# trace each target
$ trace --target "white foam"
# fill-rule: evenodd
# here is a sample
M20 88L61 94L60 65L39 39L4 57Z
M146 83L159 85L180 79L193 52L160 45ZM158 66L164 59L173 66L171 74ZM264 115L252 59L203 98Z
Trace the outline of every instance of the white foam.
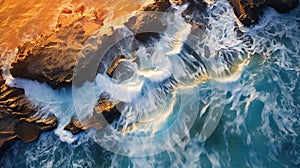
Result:
M124 84L117 84L115 83L110 79L100 74L98 76L97 74L96 80L98 87L102 89L105 92L112 96L112 98L116 99L123 102L130 102L136 98L140 93L142 89L144 82L140 80L135 81L130 83Z
M171 76L171 72L164 70L149 70L147 71L139 71L139 73L138 74L145 77L146 78L147 78L154 82L160 82L164 80L165 79L169 78Z

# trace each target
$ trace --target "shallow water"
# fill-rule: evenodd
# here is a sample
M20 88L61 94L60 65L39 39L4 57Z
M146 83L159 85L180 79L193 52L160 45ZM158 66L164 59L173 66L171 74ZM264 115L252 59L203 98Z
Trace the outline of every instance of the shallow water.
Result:
M201 22L206 23L206 28L201 37L189 36L185 38L185 32L178 36L180 43L171 43L182 29L178 30L170 28L161 41L154 45L154 52L149 61L144 56L145 52L141 46L138 57L142 60L139 65L128 65L137 75L126 81L117 81L116 87L127 82L143 81L143 87L124 94L129 96L124 97L112 92L113 99L121 99L125 102L124 117L113 124L112 134L105 136L100 133L95 135L93 131L75 136L61 129L77 111L73 105L72 89L65 89L54 91L48 86L31 81L17 79L13 80L17 86L24 88L28 97L35 103L43 106L42 113L53 112L58 118L60 123L58 128L53 132L43 133L39 140L29 143L18 142L1 157L0 165L4 167L165 167L169 166L180 167L299 167L300 163L300 68L300 7L287 14L279 14L271 8L266 9L260 23L250 28L240 28L244 35L238 37L235 30L237 21L229 4L224 0L220 0L212 4L206 13L200 14L195 11L194 16ZM126 127L136 120L151 121L149 125L137 127L127 134L138 137L159 134L172 125L180 115L178 129L187 134L174 145L170 145L167 150L157 154L156 149L161 149L159 145L118 143L119 148L129 151L128 156L116 154L108 150L103 143L110 138L125 138L118 134L118 126ZM203 131L209 120L220 119L212 133L207 132L203 136ZM165 70L173 75L156 72L155 78L151 78L151 74L142 70L154 69ZM113 82L108 80L106 85L99 83L95 85L100 93ZM142 150L152 155L141 157L134 157ZM176 66L167 68L161 64L162 60ZM160 139L163 145L173 142L169 139ZM179 19L176 26L185 27L185 23ZM196 79L208 73L208 78L200 80ZM197 64L194 60L200 57L203 63ZM197 52L197 57L189 53L191 49ZM98 74L97 79L105 80L105 76ZM173 56L160 55L162 53L172 53ZM193 121L190 129L188 121ZM143 59L151 64L144 64ZM178 48L179 44L180 54L176 52ZM123 85L129 88L133 85ZM166 105L161 108L159 104Z

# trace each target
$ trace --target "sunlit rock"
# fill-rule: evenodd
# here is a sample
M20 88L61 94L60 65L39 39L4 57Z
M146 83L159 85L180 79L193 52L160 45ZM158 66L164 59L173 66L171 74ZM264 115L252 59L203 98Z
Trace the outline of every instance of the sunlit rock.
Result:
M83 121L79 121L75 118L72 118L70 122L66 125L64 129L69 131L73 134L77 134L87 130L91 128L99 130L106 126L107 126L107 124L111 123L121 115L115 104L109 101L102 97L101 97L98 102L94 109L93 115L89 117Z
M70 87L72 83L73 70L79 53L85 42L92 33L100 27L102 23L95 17L78 14L68 16L63 14L59 19L59 22L57 26L57 30L50 32L49 34L43 35L32 41L27 42L22 46L20 46L16 57L11 66L10 71L14 78L15 77L36 80L40 82L45 82L54 88Z

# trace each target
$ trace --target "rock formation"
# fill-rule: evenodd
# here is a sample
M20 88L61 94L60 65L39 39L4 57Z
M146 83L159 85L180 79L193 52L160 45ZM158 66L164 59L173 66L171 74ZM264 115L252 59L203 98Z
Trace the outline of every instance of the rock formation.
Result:
M68 130L74 134L77 134L86 130L90 128L100 129L104 127L108 124L112 122L116 119L121 115L117 108L117 104L113 104L112 102L106 100L105 98L101 97L98 102L99 103L94 107L94 111L93 115L83 121L78 121L76 117L71 119L70 123L64 129ZM135 39L143 43L149 43L152 38L159 38L159 32L163 31L165 27L158 17L159 15L149 13L143 14L135 16L131 17L124 25L130 30L131 30L134 35ZM171 4L168 0L157 0L156 2L147 6L142 9L145 11L165 11L169 8ZM111 65L105 65L109 66L106 71L107 75L112 78L115 70L118 66L121 60L125 58L124 56L118 56L112 61ZM139 33L149 28L153 29L153 25L156 25L156 29L155 32L147 32ZM115 34L113 33L110 37L114 38ZM96 62L93 57L91 63Z
M64 129L69 131L73 134L77 134L82 132L90 128L93 128L98 130L101 129L106 126L106 125L111 123L121 115L116 106L116 105L109 101L108 101L103 97L101 97L98 102L97 104L94 108L94 112L92 116L84 120L79 122L76 118L72 118L70 122Z
M78 61L78 56L85 43L90 36L103 25L103 20L99 18L98 14L94 12L85 13L85 7L82 7L77 10L63 9L58 21L56 29L49 33L41 36L32 41L27 42L19 48L17 55L10 68L10 71L13 77L23 78L32 80L36 80L42 83L46 83L55 89L57 89L72 86L74 68ZM87 129L91 127L96 128L100 128L104 125L97 125L96 119L101 118L103 114L106 121L110 123L121 115L114 104L100 98L99 103L107 107L105 110L96 108L100 106L99 104L95 107L94 114L89 118L84 121L78 122L75 116L65 128L75 134ZM154 32L140 33L141 30L145 30L149 26L157 28L156 32L161 32L164 30L165 26L159 18L155 15L148 14L144 15L143 14L130 18L126 24L124 23L133 33L136 39L142 43L149 42L148 40L150 39L159 37L159 34ZM141 9L145 11L156 11L165 12L171 5L170 0L157 0L153 3ZM205 6L204 0L189 0L190 10L195 7L202 10ZM94 66L94 64L99 63L93 58L88 61L85 67L89 67L81 70L90 69L99 66L99 65ZM107 72L108 76L112 77L114 70L117 66L119 60L115 60L111 68L109 68ZM83 82L94 79L93 73L90 77L86 77ZM172 3L180 5L184 1L177 1Z
M0 69L0 157L4 153L6 149L12 145L16 140L20 139L25 142L29 142L33 141L38 138L41 132L46 131L53 129L57 126L57 122L56 117L52 116L46 118L48 119L42 119L41 116L33 116L37 113L38 108L33 105L26 97L23 89L18 88L10 87L6 85L4 80L2 77L2 72Z
M299 3L299 1L297 0L229 0L234 9L235 14L238 18L245 26L249 26L254 23L257 23L262 13L264 8L268 6L275 8L279 13L283 13L288 12L295 8Z
M26 43L18 48L19 49L17 55L10 68L10 71L13 77L23 78L32 80L36 80L42 83L46 83L55 89L66 87L70 87L72 85L73 73L73 69L76 64L80 50L82 49L85 42L92 34L102 26L102 20L99 20L97 13L93 12L87 13L84 12L84 8L80 8L80 9L73 11L69 9L64 9L58 21L57 29L48 34L42 35L34 40ZM145 11L164 11L170 7L170 4L168 0L157 0L156 2L144 8ZM146 25L142 21L150 18L148 15L147 18L132 18L130 24L131 30L137 31ZM143 36L135 35L142 41L150 37L148 36Z
M64 13L60 17L57 25L57 29L48 34L40 36L40 37L32 41L27 42L22 46L20 46L16 57L11 66L10 71L13 77L23 78L27 79L36 80L40 82L45 82L55 89L65 87L70 87L72 83L73 69L75 65L78 54L86 41L92 33L100 27L102 23L101 21L97 20L96 15L68 14L69 12Z
M156 11L165 12L171 5L170 1L168 0L155 0L155 2L154 3L149 5L143 8L145 9L142 10L147 11Z

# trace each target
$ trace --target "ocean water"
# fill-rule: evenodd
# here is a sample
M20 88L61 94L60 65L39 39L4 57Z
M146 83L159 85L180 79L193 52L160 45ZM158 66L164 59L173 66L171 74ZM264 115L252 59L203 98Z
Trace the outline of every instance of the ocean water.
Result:
M48 85L21 79L9 79L8 83L25 89L26 94L33 103L43 107L40 112L46 115L51 112L58 116L59 124L57 129L51 132L43 133L39 139L30 143L16 142L0 160L1 167L186 167L299 167L300 163L300 25L300 7L286 14L279 14L273 9L267 8L258 24L249 28L242 27L238 22L227 0L213 1L204 14L194 10L192 22L201 22L206 30L195 31L180 17L180 12L184 7L174 7L177 11L173 15L178 16L168 21L169 25L159 41L155 42L151 47L140 45L135 58L127 47L121 49L128 59L139 59L138 63L127 61L122 62L125 68L116 71L115 81L110 79L102 73L98 74L94 82L85 84L86 88L95 87L96 92L91 93L86 90L74 92L74 88L70 89L52 90ZM88 116L91 111L87 109L95 103L90 94L109 93L112 101L120 100L124 102L121 108L123 117L101 131L93 130L74 136L63 129L73 115ZM76 93L80 93L83 104L78 107L85 107L85 113L75 105L77 100Z

